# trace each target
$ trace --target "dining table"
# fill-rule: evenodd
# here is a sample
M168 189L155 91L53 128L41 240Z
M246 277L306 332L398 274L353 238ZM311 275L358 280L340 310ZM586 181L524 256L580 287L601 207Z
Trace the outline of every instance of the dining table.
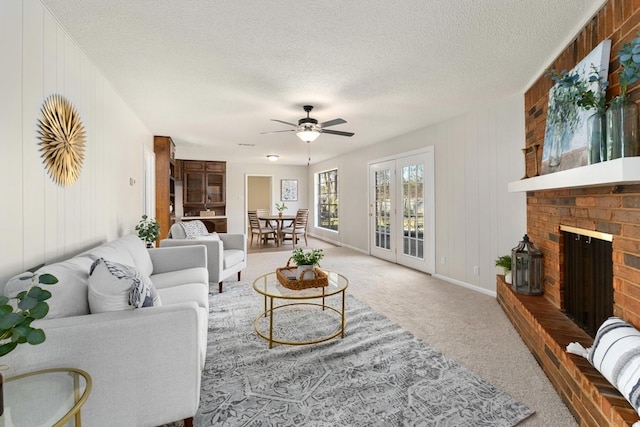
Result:
M279 246L280 244L281 232L283 228L285 221L289 221L293 222L297 216L293 215L274 215L271 214L267 215L258 215L258 219L273 227L274 222L275 223L276 235L276 245Z

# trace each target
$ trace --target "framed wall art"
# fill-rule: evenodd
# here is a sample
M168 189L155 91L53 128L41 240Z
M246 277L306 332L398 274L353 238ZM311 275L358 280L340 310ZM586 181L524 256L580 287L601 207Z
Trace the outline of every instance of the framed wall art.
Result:
M298 201L298 181L293 179L281 179L281 201Z
M592 110L588 111L574 103L571 91L576 89L562 87L558 83L550 89L540 174L545 174L587 165L588 161L587 128L587 118L595 112ZM589 74L595 69L603 81L607 81L610 55L611 40L604 40L570 71L573 73L577 73L584 79L588 79ZM592 90L597 91L596 83L590 83Z

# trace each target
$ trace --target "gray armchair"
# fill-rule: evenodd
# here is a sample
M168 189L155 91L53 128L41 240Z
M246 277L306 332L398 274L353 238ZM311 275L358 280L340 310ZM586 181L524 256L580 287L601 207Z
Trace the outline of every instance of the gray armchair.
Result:
M175 223L171 226L168 238L160 241L160 247L182 246L189 245L205 245L207 249L207 265L210 283L218 283L220 293L222 292L223 280L237 273L237 279L241 281L241 271L247 266L247 253L246 238L245 234L209 233L203 223L197 219L192 221Z

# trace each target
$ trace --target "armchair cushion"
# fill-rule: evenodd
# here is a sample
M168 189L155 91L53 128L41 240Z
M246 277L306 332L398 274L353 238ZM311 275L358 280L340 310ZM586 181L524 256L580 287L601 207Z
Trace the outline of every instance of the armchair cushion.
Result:
M223 256L224 268L227 269L240 263L244 261L245 255L242 250L234 249L228 249L224 251Z

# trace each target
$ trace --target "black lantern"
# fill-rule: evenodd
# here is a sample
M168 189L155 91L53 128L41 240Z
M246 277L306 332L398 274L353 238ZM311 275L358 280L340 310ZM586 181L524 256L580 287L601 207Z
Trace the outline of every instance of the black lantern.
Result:
M516 247L512 249L512 289L516 292L529 295L541 295L543 291L542 260L542 253L534 245L525 233L522 241Z

